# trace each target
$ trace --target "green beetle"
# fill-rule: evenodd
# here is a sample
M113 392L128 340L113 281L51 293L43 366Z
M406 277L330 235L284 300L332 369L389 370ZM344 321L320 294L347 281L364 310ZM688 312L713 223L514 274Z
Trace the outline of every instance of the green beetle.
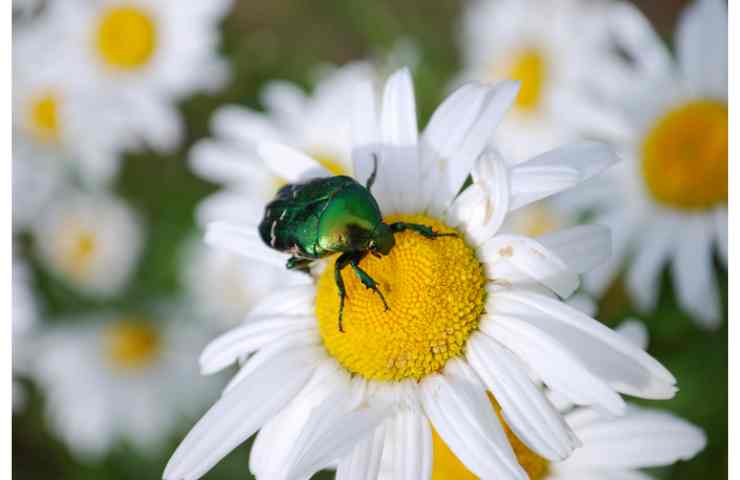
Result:
M409 229L431 239L442 236L454 236L454 233L435 233L431 227L418 224L399 222L388 224L383 223L381 211L371 191L377 172L377 158L375 158L373 171L365 187L347 175L312 179L302 183L289 184L281 188L271 202L267 204L259 229L260 236L265 244L274 249L291 254L286 266L290 269L308 270L311 262L336 253L341 253L335 264L334 276L340 297L338 327L343 333L342 320L346 291L341 271L349 265L365 286L378 294L386 309L390 309L376 282L359 266L359 262L369 253L377 257L388 255L395 244L394 234Z

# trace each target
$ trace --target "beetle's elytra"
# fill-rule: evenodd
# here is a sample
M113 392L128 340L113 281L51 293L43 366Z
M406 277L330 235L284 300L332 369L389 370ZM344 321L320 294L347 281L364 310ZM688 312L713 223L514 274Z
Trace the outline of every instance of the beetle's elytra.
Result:
M389 306L374 280L359 266L359 262L369 253L378 257L389 254L395 243L394 234L404 230L413 230L430 239L442 236L452 236L456 234L434 232L429 226L400 222L385 224L378 204L371 192L377 170L377 157L372 172L365 187L347 175L312 179L305 182L286 185L279 190L273 200L268 204L258 230L262 239L270 248L291 254L286 268L307 271L311 262L336 253L341 254L335 263L335 280L340 296L338 327L343 332L342 319L346 292L341 272L345 267L350 266L366 288L372 289L380 298L387 311Z

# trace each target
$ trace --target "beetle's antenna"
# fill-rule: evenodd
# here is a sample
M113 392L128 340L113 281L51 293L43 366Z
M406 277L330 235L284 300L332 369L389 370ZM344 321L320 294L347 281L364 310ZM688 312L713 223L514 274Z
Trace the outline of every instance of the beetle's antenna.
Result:
M378 163L378 157L377 153L373 152L372 154L373 160L373 170L367 181L366 186L367 190L371 190L376 178Z

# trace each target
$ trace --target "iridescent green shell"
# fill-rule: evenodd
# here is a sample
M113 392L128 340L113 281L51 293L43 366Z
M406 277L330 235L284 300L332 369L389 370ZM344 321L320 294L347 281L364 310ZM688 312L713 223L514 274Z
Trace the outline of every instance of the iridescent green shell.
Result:
M350 177L344 176L336 176L325 178L318 178L302 183L286 185L277 192L275 199L266 206L264 216L259 227L260 236L265 243L275 249L298 257L315 259L339 252L362 251L369 249L375 230L382 221L382 215L376 201L368 189Z

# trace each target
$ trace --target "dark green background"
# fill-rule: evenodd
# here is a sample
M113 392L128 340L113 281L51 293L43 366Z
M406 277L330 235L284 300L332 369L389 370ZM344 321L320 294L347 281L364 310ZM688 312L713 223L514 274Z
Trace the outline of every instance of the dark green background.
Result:
M15 239L15 250L28 257L34 267L34 280L44 309L49 318L106 307L142 309L179 293L177 251L188 236L197 234L193 219L193 207L216 187L198 179L187 170L186 153L193 143L208 134L209 117L218 106L228 103L239 103L258 108L257 96L264 82L277 78L292 80L309 88L312 68L319 62L341 64L351 60L385 55L399 38L409 38L420 47L421 60L413 73L422 125L442 98L448 81L460 69L455 23L463 3L458 1L328 0L315 1L283 0L259 1L238 1L223 26L223 53L230 59L233 69L232 81L219 95L195 96L179 105L187 125L187 140L176 154L164 156L151 153L128 155L116 191L144 216L149 230L146 250L130 287L118 297L103 304L80 297L41 271L30 250L31 239L21 235ZM709 441L707 449L693 460L654 471L662 479L727 478L727 327L711 333L700 331L677 307L666 271L659 308L653 316L643 318L651 333L650 352L662 361L677 377L681 390L672 401L651 403L671 410L706 429ZM29 383L30 407L13 418L13 466L16 479L158 479L170 454L195 419L183 419L182 431L173 437L167 450L145 457L123 444L99 464L80 464L48 433L43 420L43 396ZM637 2L668 42L678 14L685 1L647 0ZM612 288L602 302L601 318L612 327L635 313L619 284ZM251 479L247 466L248 447L243 445L206 476L207 479ZM726 306L727 274L718 263L723 299Z

